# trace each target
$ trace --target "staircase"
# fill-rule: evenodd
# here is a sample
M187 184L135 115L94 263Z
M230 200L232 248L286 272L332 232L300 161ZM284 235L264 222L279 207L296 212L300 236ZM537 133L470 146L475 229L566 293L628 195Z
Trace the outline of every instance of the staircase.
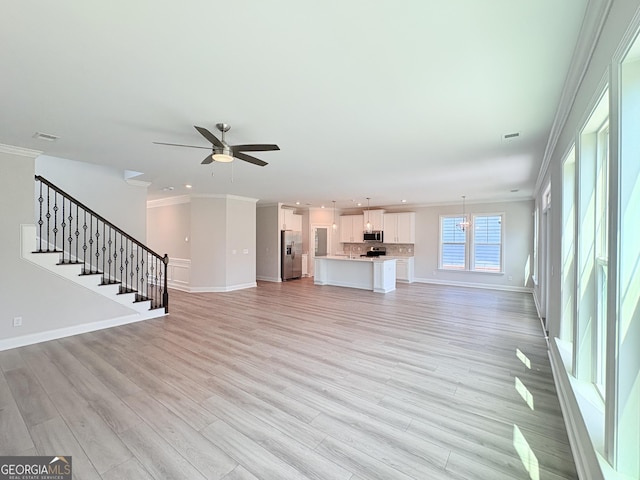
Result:
M155 318L168 313L167 267L169 259L167 255L159 255L41 176L36 176L37 208L37 225L22 225L22 257L35 264L131 309L137 320Z

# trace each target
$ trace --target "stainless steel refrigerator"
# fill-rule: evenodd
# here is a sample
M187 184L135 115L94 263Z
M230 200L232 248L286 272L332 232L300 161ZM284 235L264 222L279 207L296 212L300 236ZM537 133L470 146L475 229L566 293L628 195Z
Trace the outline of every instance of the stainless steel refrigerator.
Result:
M281 275L283 281L302 277L302 236L300 232L289 230L281 230Z

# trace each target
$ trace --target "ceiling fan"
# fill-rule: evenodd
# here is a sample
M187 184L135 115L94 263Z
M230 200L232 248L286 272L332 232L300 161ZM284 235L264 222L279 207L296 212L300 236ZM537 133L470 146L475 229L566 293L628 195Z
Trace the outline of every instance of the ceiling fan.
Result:
M230 145L225 142L225 133L231 128L229 124L219 123L215 125L221 133L221 139L218 138L205 128L197 126L193 126L200 134L212 144L212 147L207 147L169 143L159 142L153 142L154 144L205 149L212 149L212 154L207 156L201 163L204 164L209 164L214 161L226 163L231 162L236 158L256 165L263 166L267 165L267 162L246 154L245 152L267 151L280 150L277 144L256 144Z

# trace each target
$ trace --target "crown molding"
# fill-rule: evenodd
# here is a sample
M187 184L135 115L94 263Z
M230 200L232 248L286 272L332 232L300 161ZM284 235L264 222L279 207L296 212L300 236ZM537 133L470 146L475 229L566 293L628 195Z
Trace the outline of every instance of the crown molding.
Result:
M14 146L0 143L0 153L4 153L9 154L21 156L35 158L44 153L41 151Z
M561 97L554 119L543 157L543 159L533 191L534 196L538 194L545 176L558 141L573 106L580 87L584 79L608 15L613 0L590 0L588 4L562 92Z
M191 198L187 195L183 195L179 196L169 197L159 199L149 200L147 202L147 208L154 208L175 205L180 204L191 203Z
M235 195L229 194L194 194L190 196L193 198L205 198L226 199L233 200L250 202L257 203L259 199L254 198Z

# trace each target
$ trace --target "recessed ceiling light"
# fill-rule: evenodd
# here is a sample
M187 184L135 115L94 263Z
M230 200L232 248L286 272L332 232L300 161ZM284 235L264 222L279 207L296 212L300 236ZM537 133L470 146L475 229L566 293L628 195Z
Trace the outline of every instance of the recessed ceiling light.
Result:
M185 186L184 184L185 188L190 189L193 187L191 184L185 184Z
M172 186L168 186L161 189L164 191L173 191L174 189L174 187Z
M296 201L295 203L296 205L300 205L300 201Z
M33 136L32 137L40 140L51 141L51 142L55 141L59 139L59 137L55 135L43 133L41 132L35 132Z
M358 206L362 206L362 203L358 202L357 205Z
M321 208L324 209L325 207L325 205L321 205Z
M401 202L402 203L407 203L407 200L406 199L402 199Z

